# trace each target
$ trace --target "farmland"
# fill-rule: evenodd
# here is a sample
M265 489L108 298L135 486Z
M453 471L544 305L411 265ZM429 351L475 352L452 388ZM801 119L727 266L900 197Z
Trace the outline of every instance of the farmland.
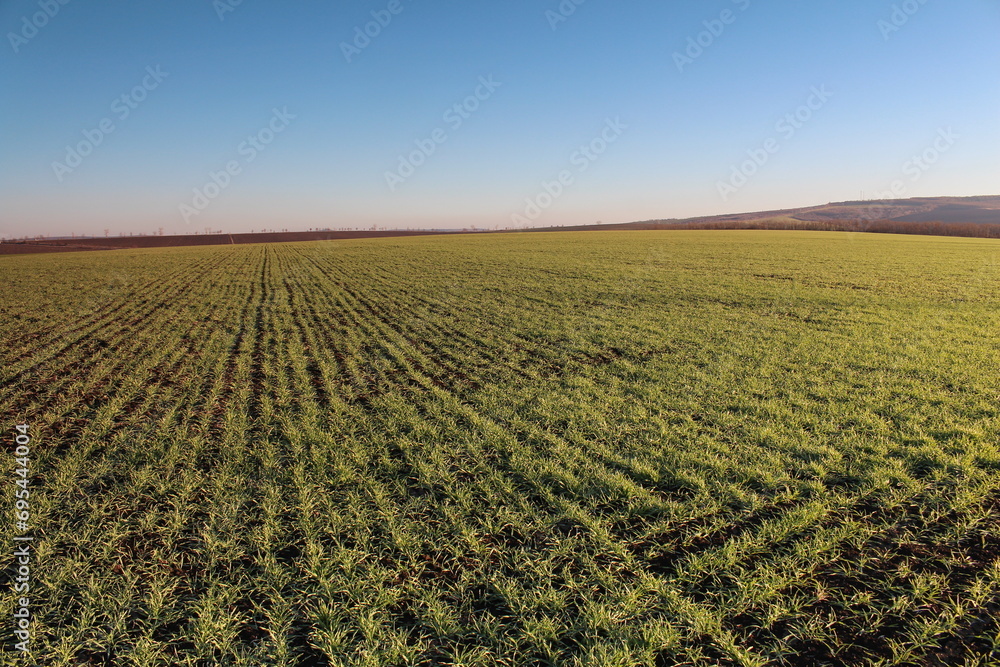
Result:
M801 665L805 664L984 665L1000 663L1000 242L994 240L771 231L637 231L398 238L0 257L0 405L5 443L23 422L31 430L32 642L35 665ZM8 626L18 596L5 586L0 608ZM3 510L4 535L14 535L13 511ZM0 562L10 571L13 551L5 546Z

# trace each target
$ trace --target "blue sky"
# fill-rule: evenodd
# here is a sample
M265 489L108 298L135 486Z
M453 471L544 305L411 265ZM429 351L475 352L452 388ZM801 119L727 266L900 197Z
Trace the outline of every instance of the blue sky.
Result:
M905 196L997 194L1000 169L1000 4L995 0L840 0L582 1L387 0L268 2L261 0L173 0L169 3L67 0L0 0L0 236L121 233L328 227L482 227L616 222L792 207L875 195L901 180Z

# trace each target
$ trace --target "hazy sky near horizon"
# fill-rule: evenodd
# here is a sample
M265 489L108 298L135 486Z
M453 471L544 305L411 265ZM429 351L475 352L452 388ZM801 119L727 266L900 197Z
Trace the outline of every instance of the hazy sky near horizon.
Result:
M124 233L182 233L209 228L233 232L260 228L540 226L669 218L790 207L876 196L897 185L897 197L997 194L1000 171L1000 3L996 0L764 0L657 1L560 0L523 1L362 0L351 2L232 0L173 0L169 3L66 0L0 0L0 236Z

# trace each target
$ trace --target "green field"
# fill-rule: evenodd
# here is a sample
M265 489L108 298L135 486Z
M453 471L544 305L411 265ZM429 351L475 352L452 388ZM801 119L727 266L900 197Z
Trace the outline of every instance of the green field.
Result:
M30 425L32 661L24 662L10 651L16 595L5 582L0 603L4 664L73 665L568 665L999 665L1000 642L1000 241L801 232L718 231L482 235L0 257L0 412L6 461L3 566L13 572L15 424Z

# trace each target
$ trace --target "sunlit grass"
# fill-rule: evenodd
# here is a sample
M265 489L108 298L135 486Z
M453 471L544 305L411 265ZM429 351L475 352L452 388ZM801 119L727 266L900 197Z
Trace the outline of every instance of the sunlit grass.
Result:
M212 665L554 665L987 664L1000 659L1000 450L999 243L995 241L803 232L597 232L401 239L0 258L3 285L0 407L9 424L28 422L35 436L32 521L38 549L33 567L34 658L38 664ZM0 610L9 617L15 596L6 592Z

